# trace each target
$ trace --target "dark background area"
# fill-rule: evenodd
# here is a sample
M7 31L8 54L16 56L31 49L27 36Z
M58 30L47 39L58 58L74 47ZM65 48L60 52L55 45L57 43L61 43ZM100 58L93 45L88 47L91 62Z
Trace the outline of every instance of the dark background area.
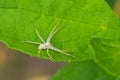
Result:
M4 44L0 43L0 80L48 80L49 77L55 74L57 70L65 64L67 63L59 62L52 62L48 60L36 58L30 57L30 56L19 52L14 50L8 49ZM118 17L119 15L120 17L120 0L106 0Z
M0 80L48 80L48 78L54 74L55 74L55 73L57 70L59 68L65 64L65 63L61 62L55 63L57 62L52 62L48 60L36 58L31 57L28 55L26 55L17 51L13 50L7 48L4 44L0 43Z

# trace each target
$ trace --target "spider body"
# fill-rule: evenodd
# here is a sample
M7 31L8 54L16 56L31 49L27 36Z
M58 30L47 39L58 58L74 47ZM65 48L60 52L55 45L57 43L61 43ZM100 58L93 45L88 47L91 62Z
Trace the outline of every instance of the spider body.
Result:
M39 45L38 48L39 52L38 50L38 56L40 56L41 49L42 50L47 50L47 54L52 60L56 60L49 54L49 50L52 50L63 54L71 57L75 57L72 55L67 53L62 50L59 49L55 47L50 43L52 38L55 34L57 32L62 28L58 28L56 27L60 24L61 20L59 23L57 23L50 33L46 41L44 41L42 37L40 35L37 29L35 29L35 31L37 35L41 41L42 43L30 41L22 41L27 43Z
M39 50L46 49L50 49L52 46L53 45L49 42L44 43L40 44L38 48Z

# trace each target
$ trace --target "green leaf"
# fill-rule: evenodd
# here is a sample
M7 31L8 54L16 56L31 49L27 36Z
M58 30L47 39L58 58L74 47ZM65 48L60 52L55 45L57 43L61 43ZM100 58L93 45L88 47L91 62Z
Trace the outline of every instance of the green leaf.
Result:
M119 77L115 80L120 80L120 76L117 76Z
M54 74L56 75L52 77L51 80L116 80L116 77L113 76L107 73L106 72L105 70L98 66L95 62L91 60L92 61L87 61L79 62L71 63L67 65L57 72L57 74Z
M111 40L101 39L95 38L97 39L92 39L91 43L94 49L95 57L95 58L98 64L99 63L101 66L102 67L108 72L113 75L120 75L120 41L115 41Z
M37 28L40 34L43 38L45 40L46 40L50 32L53 28L59 21L59 20L63 20L63 22L58 26L63 28L58 32L55 35L52 39L51 43L56 47L62 50L64 50L70 52L70 54L75 56L75 58L64 55L55 51L50 51L50 55L57 61L69 61L67 62L85 60L91 59L93 55L88 52L92 50L86 47L90 47L89 43L92 38L103 38L113 40L119 40L120 28L119 29L120 24L117 18L109 7L104 0L53 0L0 0L0 40L4 43L9 47L13 49L21 51L21 52L26 53L34 57L36 57L49 58L47 54L46 55L46 50L42 50L42 51L39 57L38 54L38 46L40 45L35 45L22 42L23 41L32 41L41 42L39 38L37 36L35 32L35 28ZM88 49L88 51L85 50Z

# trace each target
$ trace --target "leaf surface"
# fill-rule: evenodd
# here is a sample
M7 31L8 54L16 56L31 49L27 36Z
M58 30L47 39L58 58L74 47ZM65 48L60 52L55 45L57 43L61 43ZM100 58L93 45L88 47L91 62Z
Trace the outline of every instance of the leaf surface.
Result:
M94 61L90 60L92 61L87 61L79 62L71 63L62 68L61 67L61 71L60 69L55 76L50 79L53 80L69 80L67 79L72 80L116 80L116 77L113 76L107 73L105 73L107 72L103 70L105 69L103 69L97 65Z
M50 55L57 61L68 61L66 62L85 60L91 59L93 55L88 51L91 51L89 44L90 40L93 38L103 38L113 40L119 40L120 28L119 29L120 24L117 18L110 8L104 0L53 0L0 0L0 41L1 41L6 44L10 48L18 50L24 53L26 53L34 57L36 57L49 58L47 54L46 55L46 50L42 50L42 51L39 57L38 54L38 46L40 45L35 45L22 42L23 41L30 41L41 42L39 38L37 36L35 32L35 28L37 28L40 34L43 38L45 40L46 40L49 34L55 25L62 19L62 23L57 27L62 27L62 29L54 35L51 42L54 46L62 50L68 51L69 53L70 54L75 56L75 58L64 55L55 51L49 51Z
M101 66L102 67L108 72L111 74L117 76L115 75L120 75L120 41L115 41L111 40L101 39L95 38L97 39L93 39L91 42L92 45L94 49L95 57L96 60Z

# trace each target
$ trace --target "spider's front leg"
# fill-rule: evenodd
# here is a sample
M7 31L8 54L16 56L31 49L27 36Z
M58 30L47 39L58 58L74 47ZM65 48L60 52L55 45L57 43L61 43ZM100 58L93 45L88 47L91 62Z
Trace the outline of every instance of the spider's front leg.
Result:
M40 45L42 43L30 41L21 41L23 42L31 44Z
M46 42L50 42L53 36L55 35L55 33L57 33L62 28L58 27L60 23L63 21L61 20L56 24L55 27L53 27L53 29L51 31L47 39ZM57 27L58 27L58 28Z
M38 37L42 42L43 43L45 43L44 39L42 38L37 29L36 27L35 30L35 31Z

